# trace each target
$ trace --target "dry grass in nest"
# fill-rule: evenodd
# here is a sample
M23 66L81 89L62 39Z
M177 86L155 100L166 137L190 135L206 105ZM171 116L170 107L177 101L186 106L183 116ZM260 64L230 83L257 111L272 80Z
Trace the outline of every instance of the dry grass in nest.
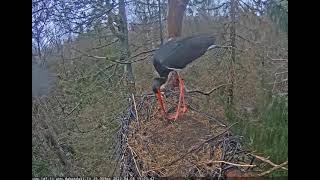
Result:
M173 122L163 119L161 112L153 96L149 96L136 100L138 117L133 116L131 121L127 127L126 133L122 133L124 138L123 142L124 144L124 159L122 163L122 171L124 176L161 177L223 177L230 170L237 168L245 170L256 166L250 164L250 158L246 156L246 151L242 150L241 145L241 137L232 135L230 127L224 127L199 113L190 109L183 115ZM175 102L170 96L165 100L168 102ZM135 112L134 106L132 111ZM173 104L168 105L173 107Z

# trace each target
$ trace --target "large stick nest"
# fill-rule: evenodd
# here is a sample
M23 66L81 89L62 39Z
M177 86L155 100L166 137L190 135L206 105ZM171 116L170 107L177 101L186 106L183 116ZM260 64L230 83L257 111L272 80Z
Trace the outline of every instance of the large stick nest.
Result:
M258 169L256 165L252 165L254 157L242 148L241 141L242 137L233 134L230 129L229 125L217 120L208 114L202 113L191 106L190 101L190 95L187 99L189 110L174 122L170 122L162 117L161 112L154 96L150 95L145 96L133 99L133 104L129 109L130 112L128 117L123 118L121 122L122 126L118 136L120 144L120 151L119 156L121 168L121 176L130 177L207 177L223 179L227 176L251 176L253 171ZM167 95L166 102L174 102L168 105L170 107L176 106L176 99L177 94L173 93Z

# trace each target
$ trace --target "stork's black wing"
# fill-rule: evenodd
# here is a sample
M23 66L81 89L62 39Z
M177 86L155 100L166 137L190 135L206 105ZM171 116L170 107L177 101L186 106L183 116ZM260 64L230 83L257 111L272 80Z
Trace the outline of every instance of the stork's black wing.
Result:
M192 36L186 38L178 39L170 41L162 46L159 50L155 53L154 60L155 61L163 66L168 68L181 69L204 54L210 45L214 43L214 39L208 36Z

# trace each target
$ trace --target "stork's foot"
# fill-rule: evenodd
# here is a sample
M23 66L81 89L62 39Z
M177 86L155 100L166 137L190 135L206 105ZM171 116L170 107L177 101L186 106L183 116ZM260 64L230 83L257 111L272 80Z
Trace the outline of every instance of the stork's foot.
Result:
M180 110L176 110L179 111L175 113L167 116L168 121L169 120L173 120L174 121L178 119L178 117L182 115L187 112L188 108L186 106L182 106L178 109Z
M177 114L173 115L168 115L167 118L168 120L175 121L178 119L179 115L180 114Z
M180 113L186 113L188 109L186 106L182 106L180 110Z

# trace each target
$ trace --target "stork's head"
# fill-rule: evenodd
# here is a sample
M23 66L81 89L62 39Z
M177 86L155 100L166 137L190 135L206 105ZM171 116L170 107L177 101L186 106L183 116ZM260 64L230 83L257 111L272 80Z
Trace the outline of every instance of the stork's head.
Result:
M156 93L160 90L161 85L162 85L166 82L167 78L165 77L157 77L159 78L154 78L152 88L153 92Z

